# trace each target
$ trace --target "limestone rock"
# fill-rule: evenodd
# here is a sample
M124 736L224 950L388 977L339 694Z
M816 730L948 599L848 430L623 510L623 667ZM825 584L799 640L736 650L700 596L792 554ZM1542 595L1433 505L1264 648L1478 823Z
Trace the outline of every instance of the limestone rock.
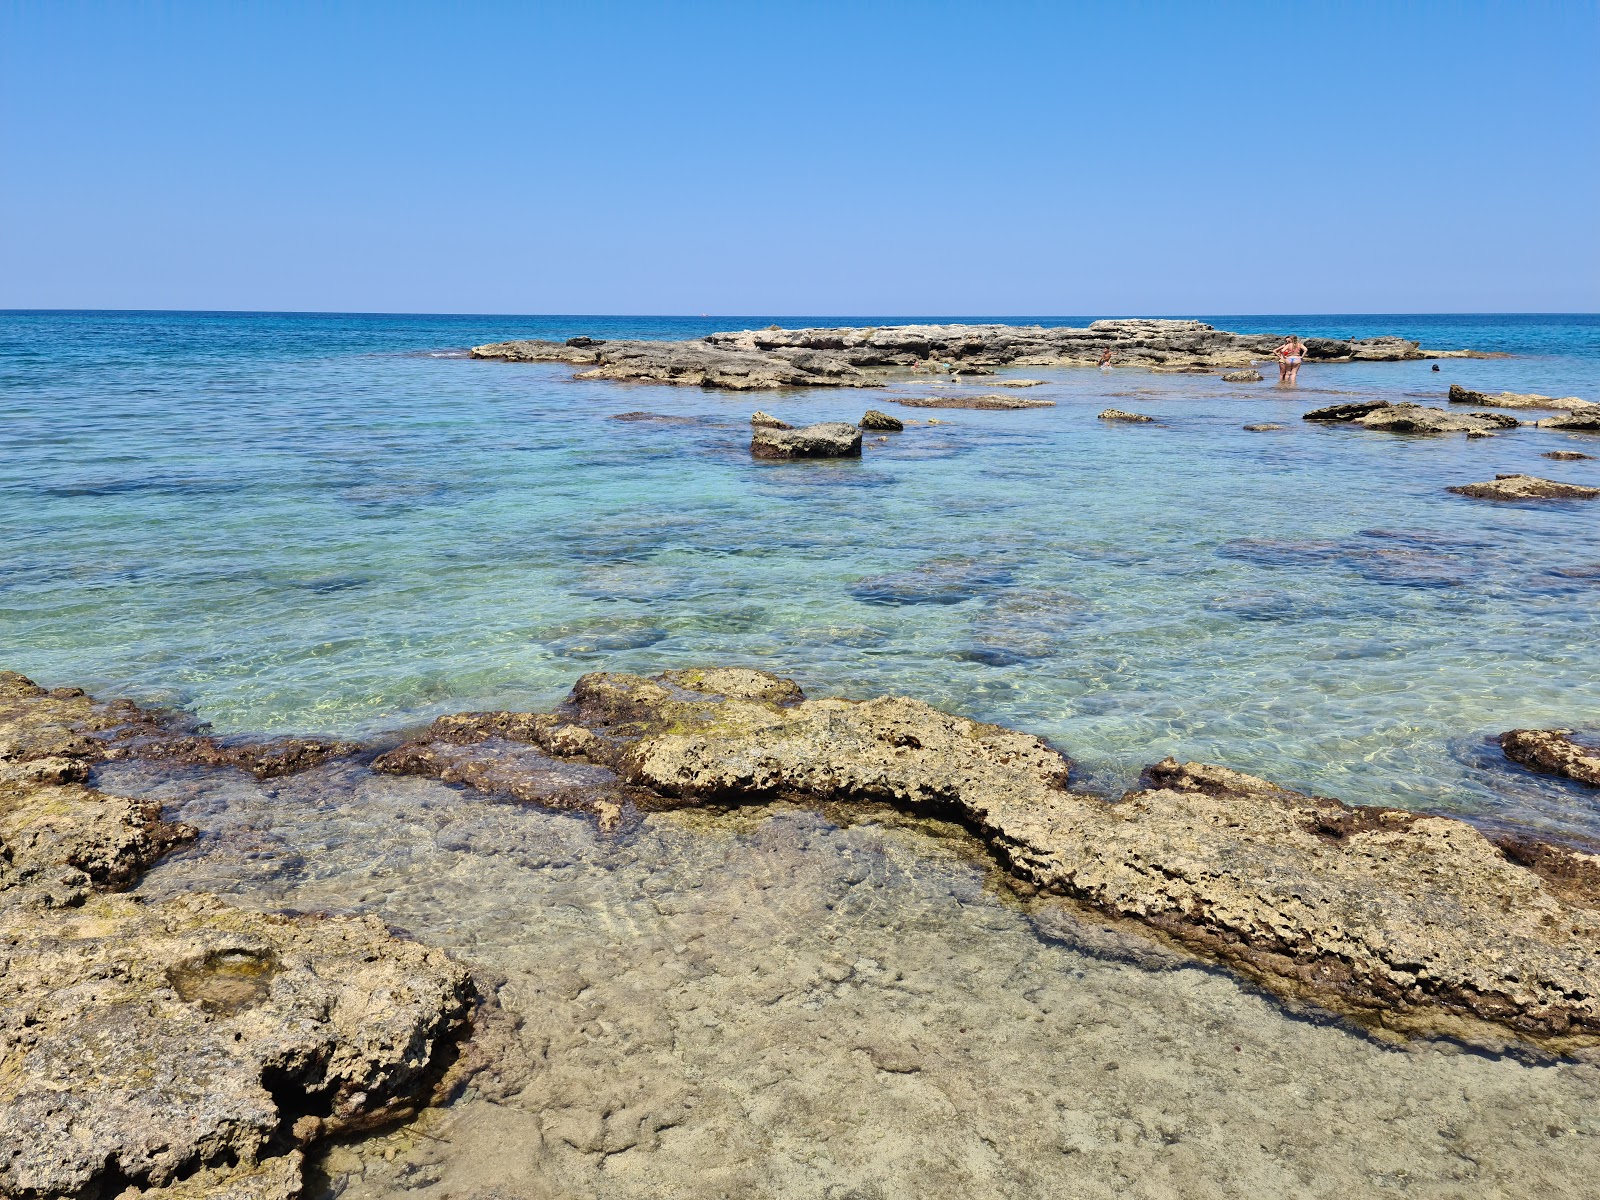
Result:
M1247 424L1241 428L1247 431L1277 431L1286 428L1282 424L1272 423Z
M1571 461L1590 460L1595 456L1575 451L1549 451L1543 453L1542 457L1560 461Z
M1577 397L1550 397L1537 394L1521 394L1505 392L1492 394L1473 391L1452 383L1448 391L1448 397L1451 403L1518 409L1581 410L1597 406Z
M1025 388L1045 385L1047 381L1038 379L1022 378L1015 378L1011 379L1002 379L994 381L993 386L1016 388Z
M1560 416L1541 419L1534 424L1541 428L1580 432L1589 432L1600 433L1600 405L1591 405Z
M1264 378L1262 374L1254 369L1226 373L1222 377L1225 382L1242 383L1261 382Z
M1454 486L1446 489L1453 493L1474 498L1511 501L1553 499L1557 500L1592 499L1600 498L1600 488L1558 482L1523 474L1498 474L1493 481Z
M1496 428L1515 428L1519 423L1515 418L1496 413L1472 414L1459 414L1440 409L1409 403L1389 404L1356 418L1354 423L1369 429L1398 433L1418 433L1487 432Z
M1370 400L1336 404L1309 411L1302 416L1302 420L1322 422L1351 422L1391 406L1389 402L1381 400Z
M1155 418L1147 415L1134 413L1114 408L1109 408L1098 413L1098 419L1110 421L1137 423L1153 423Z
M750 451L754 457L772 459L857 457L861 455L862 433L859 427L843 422L826 422L791 430L760 426L754 428Z
M1489 1046L1509 1031L1561 1051L1600 1044L1600 859L1536 843L1520 844L1514 857L1462 821L1303 795L1225 768L1168 760L1150 769L1147 787L1114 803L1068 791L1069 760L1035 737L945 714L917 701L891 696L860 702L805 699L791 681L749 670L584 676L560 710L528 726L554 754L556 729L591 763L611 768L626 782L683 803L745 802L775 797L882 802L959 821L975 833L1007 871L1035 887L1086 901L1244 971L1281 995L1334 1008L1381 1030L1442 1033Z
M236 1164L249 1174L294 1145L403 1118L427 1097L469 1019L474 993L466 971L442 953L398 939L373 918L273 916L231 908L214 897L199 895L146 906L131 898L102 896L47 920L15 908L0 913L0 1051L7 1066L0 1084L0 1195L39 1197L93 1196L109 1186L164 1186L203 1168L215 1168L213 1194L222 1194Z
M185 712L143 708L126 699L98 701L76 688L45 689L16 672L0 672L0 757L24 761L58 755L90 762L136 757L212 766L234 766L264 779L304 770L361 751L359 745L334 739L308 738L279 738L263 740L220 738L202 732L205 727Z
M932 396L912 398L892 397L892 402L909 407L978 410L1013 410L1055 407L1054 401L993 394L976 396Z
M1534 770L1566 777L1593 787L1600 787L1600 749L1584 746L1573 740L1570 729L1514 729L1500 735L1499 742L1506 757Z
M750 417L750 424L754 427L759 427L782 430L792 430L794 426L778 419L762 410L758 410Z
M1245 368L1272 352L1281 339L1275 335L1238 335L1197 321L1132 319L1096 321L1087 328L995 325L917 325L853 328L768 329L719 332L694 341L661 342L575 338L565 341L519 340L473 347L472 357L522 362L563 362L588 366L580 378L643 380L739 390L796 386L879 386L891 372L907 369L945 371L959 375L991 375L998 366L1094 366L1105 349L1113 350L1119 364L1169 371ZM1314 361L1402 360L1426 357L1416 343L1393 337L1361 339L1308 339L1308 357Z
M864 430L896 432L903 431L905 427L901 420L876 409L869 409L863 416L858 426Z

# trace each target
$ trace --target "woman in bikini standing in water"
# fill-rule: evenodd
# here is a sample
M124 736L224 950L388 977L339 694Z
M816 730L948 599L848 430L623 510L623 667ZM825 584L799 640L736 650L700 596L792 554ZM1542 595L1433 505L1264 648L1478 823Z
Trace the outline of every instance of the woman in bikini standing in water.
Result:
M1280 363L1280 384L1287 383L1292 386L1297 384L1298 371L1306 353L1306 347L1295 334L1290 334L1284 344L1275 351Z

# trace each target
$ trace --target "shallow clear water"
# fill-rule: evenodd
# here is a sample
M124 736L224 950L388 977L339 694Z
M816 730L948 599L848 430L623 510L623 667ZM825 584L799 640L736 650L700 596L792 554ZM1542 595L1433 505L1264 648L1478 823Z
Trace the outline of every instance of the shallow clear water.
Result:
M203 830L199 843L163 860L138 888L151 899L211 889L248 905L372 913L462 957L505 1007L477 1035L486 1068L459 1100L385 1136L324 1151L310 1194L327 1199L531 1200L535 1198L898 1197L1146 1198L1414 1196L1586 1199L1600 1162L1600 1066L1455 1054L1447 1044L1388 1049L1341 1027L1295 1017L1237 981L1046 899L1024 903L1006 893L970 839L939 823L839 808L657 813L623 836L601 835L591 821L342 764L262 785L239 772L127 763L101 769L102 786L156 798Z
M1300 422L1304 409L1366 394L1440 401L1447 384L1600 398L1600 318L1211 318L1219 327L1314 334L1404 333L1431 346L1513 351L1510 359L1306 367L1298 393L1201 377L1026 368L1059 407L1031 412L900 412L948 421L869 444L862 462L759 464L748 457L746 417L759 406L792 421L855 417L906 389L751 394L574 381L569 366L471 362L450 351L511 336L689 336L767 319L356 317L208 314L0 314L0 662L46 681L187 704L222 730L370 732L466 708L549 706L582 671L739 661L795 676L812 694L898 693L1049 736L1108 787L1164 755L1205 758L1355 801L1432 807L1583 836L1600 836L1600 797L1506 768L1483 738L1511 725L1593 725L1600 710L1600 504L1498 505L1451 496L1443 488L1513 470L1600 485L1600 461L1554 463L1540 452L1573 445L1600 455L1600 438L1523 429L1493 439L1413 438ZM1124 427L1093 419L1108 404L1154 414L1160 426ZM608 418L633 409L695 418L691 423L619 423ZM784 323L884 323L882 318L786 318ZM1243 432L1259 421L1282 421L1283 432Z

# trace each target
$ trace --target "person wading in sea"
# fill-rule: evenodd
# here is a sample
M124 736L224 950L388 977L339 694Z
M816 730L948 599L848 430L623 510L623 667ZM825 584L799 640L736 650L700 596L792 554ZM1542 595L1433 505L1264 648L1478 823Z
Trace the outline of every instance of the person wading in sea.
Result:
M1099 364L1100 370L1105 371L1111 369L1112 351L1110 347L1103 348L1103 351Z
M1291 334L1284 343L1275 352L1280 364L1280 384L1286 383L1292 386L1297 384L1298 371L1306 353L1306 348L1296 334Z

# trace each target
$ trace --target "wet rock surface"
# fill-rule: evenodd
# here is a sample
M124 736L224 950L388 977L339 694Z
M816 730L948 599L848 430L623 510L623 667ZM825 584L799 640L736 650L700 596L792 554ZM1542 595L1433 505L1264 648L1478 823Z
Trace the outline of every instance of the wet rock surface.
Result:
M766 425L754 426L750 450L754 457L771 459L860 457L863 433L860 428L845 422L824 422L796 429L782 429Z
M890 696L863 702L804 699L792 682L752 670L673 671L651 678L604 674L584 676L556 714L527 718L531 737L552 754L572 753L611 769L625 782L682 803L723 804L794 798L877 802L958 821L974 832L1008 871L1031 886L1084 901L1241 970L1286 998L1328 1007L1388 1032L1442 1034L1492 1046L1518 1036L1564 1050L1600 1045L1599 894L1553 893L1540 873L1513 862L1483 835L1460 821L1303 795L1225 768L1168 760L1150 769L1147 787L1114 803L1067 790L1071 762L1035 737L945 714L915 701ZM1554 860L1577 861L1572 852L1550 847Z
M783 430L794 429L793 425L789 424L762 410L758 410L750 417L750 424L754 427L760 427Z
M1578 410L1594 407L1591 402L1575 397L1552 397L1535 394L1522 394L1506 392L1489 394L1471 390L1452 383L1448 391L1448 398L1451 403L1517 409Z
M1600 498L1600 488L1566 483L1524 474L1499 474L1494 480L1450 487L1446 489L1453 493L1473 498L1506 501L1544 500L1586 500Z
M1595 456L1575 451L1550 451L1542 453L1542 457L1560 461L1576 461L1591 460Z
M579 378L642 380L740 390L803 386L879 386L891 371L909 368L934 368L958 374L989 374L998 366L1095 365L1108 347L1119 364L1166 370L1244 368L1270 355L1280 339L1272 335L1242 335L1219 330L1196 320L1100 320L1083 329L1033 326L973 325L748 330L713 334L696 341L665 342L570 339L566 342L520 340L473 347L473 358L528 362L549 361L586 365ZM1417 344L1394 336L1351 340L1308 339L1308 358L1313 361L1396 361L1427 357Z
M1302 420L1334 423L1351 422L1383 409L1390 407L1390 402L1382 400L1367 400L1363 401L1338 403L1309 411L1302 416Z
M1571 779L1592 787L1600 787L1600 748L1575 741L1572 729L1515 729L1499 735L1499 744L1508 758L1530 769Z
M1132 423L1153 423L1156 418L1146 415L1113 408L1109 408L1098 413L1098 419L1109 421Z
M1026 397L994 394L973 396L953 394L949 395L914 397L891 397L891 402L908 407L927 408L1001 411L1055 407L1055 401L1036 399Z

